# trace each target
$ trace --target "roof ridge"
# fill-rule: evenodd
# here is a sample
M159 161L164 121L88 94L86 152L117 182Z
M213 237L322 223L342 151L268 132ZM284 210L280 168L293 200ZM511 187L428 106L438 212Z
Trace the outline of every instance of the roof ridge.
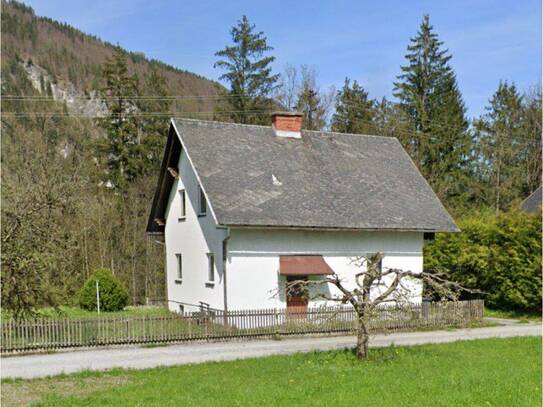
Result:
M184 121L195 122L206 124L214 124L229 125L233 125L241 127L251 127L266 128L270 128L270 126L251 124L246 124L230 122L225 122L214 120L206 120L187 118L171 117L172 120L180 121Z
M243 127L261 128L270 129L271 126L264 125L250 124L246 124L231 122L225 122L214 120L207 120L188 118L183 118L172 116L171 120L201 123L206 124L216 124L236 126ZM344 133L332 131L302 129L302 132L311 133L316 133L329 136L330 135L336 136L365 137L376 138L393 139L397 140L397 137L389 136L366 134L348 133Z

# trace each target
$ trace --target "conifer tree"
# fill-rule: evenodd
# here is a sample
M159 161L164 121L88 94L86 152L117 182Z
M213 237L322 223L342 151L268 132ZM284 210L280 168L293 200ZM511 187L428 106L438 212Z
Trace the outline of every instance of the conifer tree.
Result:
M520 170L522 175L521 182L521 197L524 198L536 190L542 184L542 120L543 116L542 105L542 94L541 85L534 87L524 94L524 99L523 132L525 137L522 141L522 147L521 152L524 158L524 162Z
M136 76L128 73L126 58L118 49L114 56L106 61L103 67L103 75L105 83L100 93L108 109L108 115L99 121L100 126L105 130L105 138L99 140L97 145L101 160L106 168L105 181L112 183L115 188L122 189L126 186L126 183L136 178L142 172L141 153L141 141L138 135L138 129L136 120L133 114L135 110L133 99L138 93L138 81Z
M375 101L368 99L368 94L355 80L351 87L349 78L346 78L342 89L338 91L335 108L335 112L332 118L332 130L337 132L348 133L370 134L374 132L375 127L373 121L375 114L374 109Z
M216 111L218 118L228 119L240 123L252 123L267 122L268 118L262 112L273 108L273 103L271 99L271 94L275 88L280 75L272 74L271 64L276 58L265 54L274 49L267 44L267 39L262 31L256 33L255 26L249 22L248 18L244 15L231 30L233 44L215 53L220 59L213 66L222 69L226 72L218 79L227 81L231 89L225 94L221 105Z
M471 139L465 114L465 106L458 88L455 75L449 63L451 56L446 49L442 49L442 43L430 24L429 16L425 15L416 36L412 38L406 56L408 64L401 67L402 72L395 83L394 94L399 100L402 107L413 124L414 132L406 141L412 153L412 157L423 174L429 181L439 196L446 201L453 199L466 199L462 196L468 188L469 179L468 175L470 159Z
M522 165L526 158L522 152L526 140L523 126L524 124L523 99L514 84L505 83L500 83L497 90L492 97L484 115L475 124L480 157L478 173L483 184L489 185L487 191L482 195L488 205L493 206L497 212L507 208L513 199L519 196L522 175L521 173Z
M158 73L156 69L152 69L150 74L146 75L143 85L143 96L138 102L137 107L142 114L138 121L140 142L142 147L143 172L146 174L153 173L159 170L167 134L169 123L168 117L165 115L170 111L171 101L168 97L168 93L165 78Z

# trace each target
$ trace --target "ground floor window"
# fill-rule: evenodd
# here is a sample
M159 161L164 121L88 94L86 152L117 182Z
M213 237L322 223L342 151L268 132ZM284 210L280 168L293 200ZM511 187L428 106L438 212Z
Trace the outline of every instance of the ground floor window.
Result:
M209 253L207 254L208 260L208 282L213 283L215 280L215 264L214 255L213 253Z

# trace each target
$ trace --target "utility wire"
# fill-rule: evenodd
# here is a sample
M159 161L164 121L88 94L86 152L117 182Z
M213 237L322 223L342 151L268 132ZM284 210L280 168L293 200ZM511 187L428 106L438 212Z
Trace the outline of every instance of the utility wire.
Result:
M213 115L216 113L244 115L247 116L269 116L272 111L261 110L245 111L227 111L215 112L211 111L175 112L140 112L117 114L108 114L104 116L92 116L80 113L78 114L59 112L61 113L41 112L7 112L2 114L11 117L26 117L30 116L45 117L51 116L58 117L75 117L92 119L96 118L101 119L120 117L180 117L180 115ZM421 133L418 131L411 131L400 129L394 129L390 131L395 135L401 134L413 139L421 138L435 142L442 142L442 140L428 134ZM356 119L351 122L360 123L376 126L376 123L370 120ZM470 146L474 143L469 142L467 143L454 143L457 147ZM540 145L525 137L521 137L527 141L531 141L535 145Z

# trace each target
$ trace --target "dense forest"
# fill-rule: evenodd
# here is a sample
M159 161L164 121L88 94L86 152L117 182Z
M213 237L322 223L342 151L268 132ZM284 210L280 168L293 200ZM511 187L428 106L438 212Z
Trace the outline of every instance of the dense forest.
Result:
M74 303L74 296L95 268L108 268L127 286L131 304L141 304L148 298L164 298L163 243L144 233L170 115L259 124L268 123L270 112L278 108L303 112L305 129L396 136L456 219L478 210L510 211L541 184L541 86L520 90L506 77L491 95L484 116L469 119L451 62L452 58L425 15L415 36L407 42L407 54L393 86L395 100L371 99L359 82L346 78L340 90L320 88L315 66L287 66L282 73L273 72L273 49L266 38L244 15L231 29L232 43L214 55L225 86L102 41L65 24L34 15L32 9L18 2L2 2L2 306L15 310Z

